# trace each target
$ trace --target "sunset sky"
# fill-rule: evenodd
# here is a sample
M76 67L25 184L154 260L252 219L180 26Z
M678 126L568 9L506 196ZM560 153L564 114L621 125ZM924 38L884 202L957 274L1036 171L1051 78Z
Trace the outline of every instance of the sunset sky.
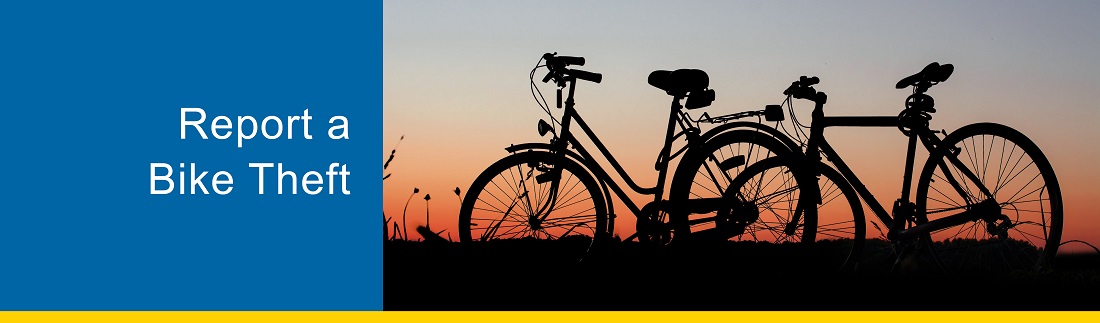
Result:
M762 108L783 101L781 91L801 74L821 77L817 90L828 93L827 115L897 115L909 91L893 89L896 82L934 61L955 64L953 77L929 91L938 104L931 128L951 130L973 122L997 122L1016 128L1035 141L1051 161L1061 184L1065 209L1063 240L1082 240L1100 246L1100 207L1088 205L1100 199L1100 143L1100 98L1100 20L1100 3L1089 1L629 1L386 1L384 5L384 65L383 160L397 147L384 184L384 215L400 221L403 207L415 187L421 189L408 206L409 227L425 223L425 195L430 194L431 227L458 240L456 186L464 192L482 169L507 154L504 148L514 143L546 141L536 131L537 121L547 117L530 95L528 75L544 52L587 58L583 69L604 74L602 84L582 83L577 88L577 109L636 181L650 187L657 180L653 165L660 148L671 97L645 83L648 73L660 69L695 68L707 71L717 98L713 105L690 113L717 115ZM884 205L899 196L906 138L895 128L827 129L832 144ZM633 233L633 220L623 207L615 232L624 237ZM1062 251L1091 251L1087 246L1070 243ZM802 102L799 117L807 122L811 106ZM538 83L552 101L552 85ZM646 198L638 195L634 202L644 205Z

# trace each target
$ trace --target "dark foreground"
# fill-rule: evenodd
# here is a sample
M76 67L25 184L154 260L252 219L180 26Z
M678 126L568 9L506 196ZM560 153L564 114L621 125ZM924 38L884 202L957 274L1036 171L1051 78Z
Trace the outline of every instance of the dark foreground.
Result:
M812 247L755 243L727 243L653 249L622 242L590 253L584 241L511 241L483 244L433 243L398 241L384 242L384 310L807 310L1100 310L1100 256L1093 254L1060 256L1053 271L1042 273L957 273L949 275L915 265L892 271L893 257L870 241L858 271L835 269L833 249L827 243Z

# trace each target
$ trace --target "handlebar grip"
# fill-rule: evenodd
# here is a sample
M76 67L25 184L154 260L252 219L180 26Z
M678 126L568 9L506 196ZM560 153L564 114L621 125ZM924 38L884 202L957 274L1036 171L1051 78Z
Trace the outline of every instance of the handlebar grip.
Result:
M576 78L589 81L596 83L600 83L602 80L602 74L580 70L568 70L567 74Z
M583 66L585 63L585 59L586 58L582 57L562 56L558 56L554 58L564 65L568 65Z
M811 77L801 76L799 82L802 86L810 86L818 84L820 82L819 78L815 76Z

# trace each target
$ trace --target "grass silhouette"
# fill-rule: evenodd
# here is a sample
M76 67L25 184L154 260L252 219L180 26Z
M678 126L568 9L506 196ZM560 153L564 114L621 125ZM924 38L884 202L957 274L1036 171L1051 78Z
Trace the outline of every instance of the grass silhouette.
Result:
M878 239L868 240L861 267L853 272L826 266L847 241L822 241L811 245L752 242L726 242L675 246L653 247L631 242L614 242L593 250L586 237L570 237L555 241L524 239L468 243L433 243L391 240L384 243L384 275L389 283L384 286L384 310L1100 310L1100 303L1077 294L1091 295L1100 285L1100 254L1060 255L1056 271L1026 274L1016 273L964 272L949 275L933 271L890 271L894 261L888 241ZM438 291L426 294L422 290Z
M411 238L408 232L407 217L408 206L414 196L420 193L420 189L415 187L409 196L404 206L400 225L390 217L386 217L383 211L384 224L383 225L383 238L388 241L405 240L410 240ZM424 226L418 226L414 231L419 234L426 241L435 243L440 242L448 242L453 241L449 238L443 239L441 235L444 231L434 232L430 227L430 209L428 203L431 199L430 194L424 194L425 206L425 212L426 222ZM393 173L385 173L395 157L397 148L404 139L402 134L383 164L383 182L391 177ZM459 204L461 204L461 199L460 190L457 186L453 192L459 197ZM392 221L392 234L390 233L391 227L390 226Z

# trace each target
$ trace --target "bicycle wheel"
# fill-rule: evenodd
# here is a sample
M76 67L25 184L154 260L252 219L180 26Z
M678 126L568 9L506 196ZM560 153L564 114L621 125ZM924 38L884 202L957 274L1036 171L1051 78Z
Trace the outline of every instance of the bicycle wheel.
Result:
M476 178L463 199L459 215L459 234L461 242L514 239L531 239L554 240L570 237L585 237L593 240L607 233L607 217L605 200L598 183L580 164L545 151L526 151L505 157L490 166Z
M917 222L922 223L939 219L973 209L990 210L989 205L997 205L1000 212L985 211L981 219L930 233L925 237L934 258L947 272L962 273L970 272L979 273L1041 269L1050 263L1058 249L1062 228L1062 203L1060 189L1053 169L1042 151L1029 139L1018 131L1000 124L980 123L966 126L945 137L938 152L932 154L922 170L917 192Z
M746 130L737 130L720 135L684 157L673 179L670 202L690 205L692 200L703 200L719 198L724 202L721 208L704 212L680 212L683 224L676 226L676 234L711 239L742 241L760 241L776 243L793 242L813 242L817 240L835 240L843 254L839 259L844 260L859 253L865 236L865 225L862 207L853 189L832 168L822 165L822 177L818 184L821 190L823 204L818 207L818 217L809 219L794 211L799 197L798 185L787 161L797 154L777 139L764 133Z
M738 129L719 134L693 150L689 150L681 160L673 176L669 196L668 222L674 236L680 236L685 240L690 234L697 233L693 240L715 238L706 236L715 236L729 216L723 218L728 212L720 213L721 210L731 208L727 206L716 210L712 207L708 210L690 210L692 201L720 199L730 186L731 182L748 167L764 159L777 156L792 156L792 149L771 135L761 131Z
M766 241L816 244L815 260L827 268L853 268L859 262L866 231L862 205L854 189L836 170L823 164L818 165L821 176L817 181L821 201L816 206L816 212L805 212L810 205L800 204L800 200L813 201L803 195L803 183L799 183L796 174L805 170L791 167L788 159L781 157L772 157L751 165L733 180L725 195L746 206L740 208L751 216L752 222L739 224L744 226L743 233L732 238L738 240ZM733 218L746 219L745 215Z

